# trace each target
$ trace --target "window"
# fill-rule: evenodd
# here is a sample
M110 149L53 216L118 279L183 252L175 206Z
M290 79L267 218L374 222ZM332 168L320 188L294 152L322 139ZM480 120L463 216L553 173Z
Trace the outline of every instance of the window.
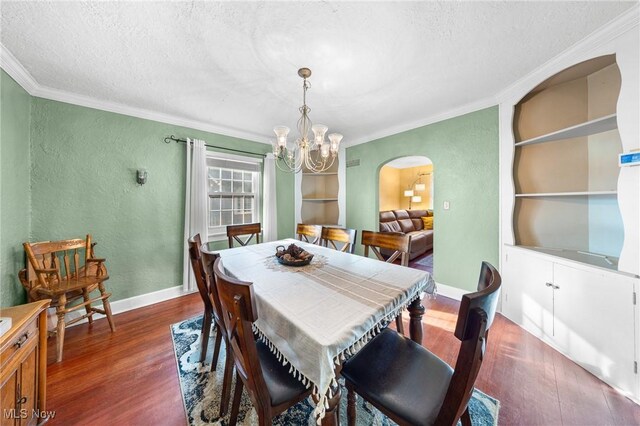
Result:
M207 159L208 187L209 200L208 211L208 231L210 240L218 240L226 238L226 226L252 223L260 221L260 195L261 185L260 180L261 160L211 152Z

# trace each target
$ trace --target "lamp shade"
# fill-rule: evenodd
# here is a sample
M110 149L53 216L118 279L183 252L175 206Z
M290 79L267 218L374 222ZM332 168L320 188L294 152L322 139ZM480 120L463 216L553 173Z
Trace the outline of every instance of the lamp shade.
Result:
M418 191L425 191L426 187L427 186L423 183L417 183L415 186L415 190Z
M413 190L405 190L404 192L404 196L406 197L410 197L414 196L414 194Z
M421 196L412 196L411 199L412 202L418 203L422 202L422 200Z

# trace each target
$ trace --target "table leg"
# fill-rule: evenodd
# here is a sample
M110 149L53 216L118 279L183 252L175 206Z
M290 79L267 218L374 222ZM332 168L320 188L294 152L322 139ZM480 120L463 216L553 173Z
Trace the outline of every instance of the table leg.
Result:
M340 404L341 392L340 386L331 386L332 397L328 402L329 408L326 409L325 415L321 422L321 426L339 426L339 408Z
M415 342L422 345L423 335L422 318L425 312L425 309L421 302L423 301L419 298L412 301L408 308L410 316L410 338Z

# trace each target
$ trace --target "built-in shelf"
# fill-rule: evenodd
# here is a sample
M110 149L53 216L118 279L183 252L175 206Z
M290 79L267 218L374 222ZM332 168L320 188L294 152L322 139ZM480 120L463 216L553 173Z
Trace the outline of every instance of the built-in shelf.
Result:
M336 172L323 172L319 173L307 172L303 172L303 175L308 176L319 176L336 175L337 177L338 173Z
M338 198L304 198L301 200L306 201L313 201L317 202L324 201L338 201Z
M560 140L587 136L612 130L617 128L617 123L616 114L612 114L606 116L569 127L543 135L523 141L515 143L516 147L539 143L550 142Z
M602 196L617 195L617 191L594 191L572 192L562 192L540 193L529 193L515 194L515 198L524 197L560 197L583 196Z

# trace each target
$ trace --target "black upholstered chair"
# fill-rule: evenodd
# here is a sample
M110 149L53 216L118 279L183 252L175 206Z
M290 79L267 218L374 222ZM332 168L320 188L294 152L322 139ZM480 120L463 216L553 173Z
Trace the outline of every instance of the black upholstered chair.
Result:
M344 364L341 374L345 379L348 392L348 425L355 425L356 417L355 401L358 394L400 425L455 425L460 419L463 425L472 425L467 406L472 394L485 351L488 331L493 322L502 279L496 269L487 262L483 262L477 292L464 295L461 302L454 335L462 342L454 369L428 350L394 331L386 329L373 339L359 352Z

